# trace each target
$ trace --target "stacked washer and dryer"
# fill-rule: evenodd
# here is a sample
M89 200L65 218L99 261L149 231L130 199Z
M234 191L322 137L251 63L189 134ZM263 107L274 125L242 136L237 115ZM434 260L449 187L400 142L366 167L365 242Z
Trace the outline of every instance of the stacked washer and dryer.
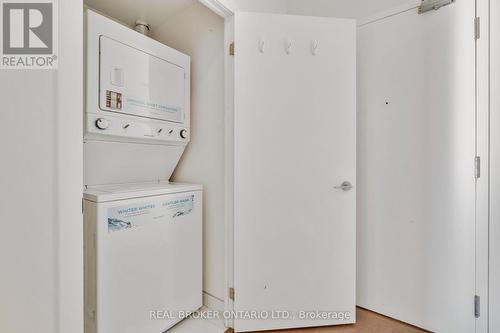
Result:
M180 320L179 313L198 310L202 304L202 185L170 183L170 178L190 140L190 57L183 54L88 9L86 13L86 90L84 158L85 284L86 333L135 333L162 332L175 325Z

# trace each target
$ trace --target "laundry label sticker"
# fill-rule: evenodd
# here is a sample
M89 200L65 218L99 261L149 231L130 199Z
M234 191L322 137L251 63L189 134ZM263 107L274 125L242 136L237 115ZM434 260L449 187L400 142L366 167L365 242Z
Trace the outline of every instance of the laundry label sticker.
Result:
M107 221L109 233L135 228L148 226L154 223L171 223L177 218L191 214L194 208L194 195L185 195L187 196L178 197L166 200L165 199L140 203L129 205L125 205L109 208Z
M122 94L114 91L107 90L106 93L106 107L112 109L117 110L121 110L122 108Z
M127 105L144 108L149 110L163 112L177 115L178 114L182 116L184 114L181 114L182 108L177 106L171 106L153 102L151 101L146 101L136 98L126 98L126 101ZM178 119L181 120L183 119Z
M189 215L193 210L194 204L194 195L191 195L183 197L174 199L162 203L162 205L173 219L181 216Z
M152 202L108 208L108 232L114 232L142 226L147 224L162 217L157 208L157 205L153 202Z

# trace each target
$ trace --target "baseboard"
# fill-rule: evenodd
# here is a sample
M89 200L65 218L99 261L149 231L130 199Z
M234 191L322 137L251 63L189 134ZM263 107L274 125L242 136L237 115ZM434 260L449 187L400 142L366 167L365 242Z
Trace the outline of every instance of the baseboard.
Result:
M203 305L209 309L218 311L223 312L225 311L225 306L224 301L212 295L205 292L203 292Z

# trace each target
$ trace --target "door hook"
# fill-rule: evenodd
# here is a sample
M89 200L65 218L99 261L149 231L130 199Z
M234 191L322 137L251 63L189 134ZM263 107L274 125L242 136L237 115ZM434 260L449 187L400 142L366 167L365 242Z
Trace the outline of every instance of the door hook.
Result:
M266 52L265 51L265 40L261 38L259 42L259 51L262 53Z
M292 47L292 42L289 38L286 42L286 45L285 50L288 55L291 53Z
M313 55L317 55L319 45L319 41L315 40L312 40L311 43L311 51Z

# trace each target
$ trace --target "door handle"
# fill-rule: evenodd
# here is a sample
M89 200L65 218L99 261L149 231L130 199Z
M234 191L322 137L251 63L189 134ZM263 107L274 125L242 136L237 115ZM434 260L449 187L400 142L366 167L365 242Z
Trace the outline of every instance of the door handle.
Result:
M348 181L343 182L340 186L336 186L333 188L337 189L340 189L344 191L350 191L353 187L353 185Z

